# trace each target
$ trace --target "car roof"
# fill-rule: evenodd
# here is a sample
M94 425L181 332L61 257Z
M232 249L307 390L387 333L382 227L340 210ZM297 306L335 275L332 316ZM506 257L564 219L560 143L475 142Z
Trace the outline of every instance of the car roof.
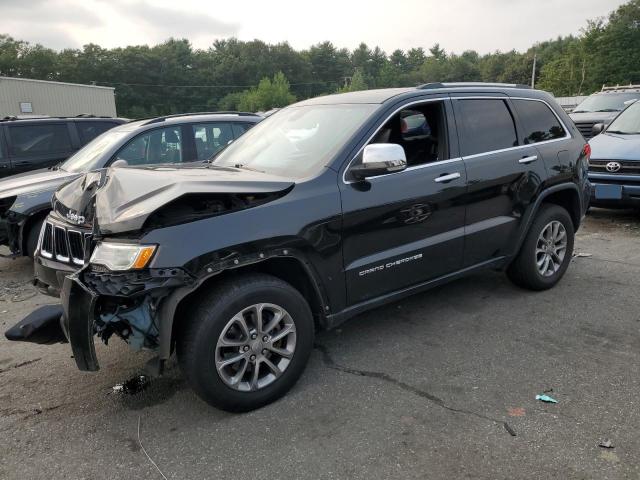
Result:
M257 114L246 112L216 112L212 113L204 112L202 113L193 113L170 115L166 116L133 120L128 123L123 127L129 127L132 129L137 129L143 127L147 127L151 128L164 125L169 125L191 123L199 123L216 121L254 123L257 123L264 118Z
M532 89L526 85L491 83L456 82L458 83L432 83L421 85L416 87L379 89L368 90L336 94L313 98L299 102L296 106L338 104L381 104L391 101L420 96L431 93L498 93L510 96L521 96L539 98L545 96L544 92Z
M102 121L100 122L109 121L119 123L125 123L129 120L125 118L102 116L98 116L80 115L78 116L44 116L22 117L8 116L0 119L0 122L12 124L33 123L41 123L65 121L76 121L87 122Z

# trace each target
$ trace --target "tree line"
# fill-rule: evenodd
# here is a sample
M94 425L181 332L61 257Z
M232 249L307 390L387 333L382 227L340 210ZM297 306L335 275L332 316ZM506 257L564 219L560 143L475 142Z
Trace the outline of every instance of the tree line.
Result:
M640 83L640 0L631 0L610 13L608 17L589 21L579 34L537 43L525 52L509 51L481 55L472 49L458 54L444 51L438 43L426 51L419 47L404 51L399 49L388 54L378 47L372 48L363 43L353 50L339 48L327 41L298 52L287 43L268 44L259 40L241 41L235 38L215 41L209 49L194 49L187 39L171 39L154 46L135 46L107 49L91 43L80 49L65 49L61 52L0 34L0 75L116 87L116 102L119 115L134 118L184 112L222 109L258 111L287 105L293 101L329 93L376 88L411 86L431 82L474 81L530 84L535 54L536 60L536 87L547 90L558 96L588 94L600 89L603 84Z

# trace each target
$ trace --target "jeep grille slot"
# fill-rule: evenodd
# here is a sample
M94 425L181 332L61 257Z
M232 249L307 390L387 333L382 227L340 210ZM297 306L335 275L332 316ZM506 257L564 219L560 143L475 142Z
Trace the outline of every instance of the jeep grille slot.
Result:
M69 261L69 250L67 240L66 232L64 228L59 227L55 226L54 229L54 237L55 255L58 260L65 262Z
M40 252L43 257L48 258L52 258L53 254L53 228L52 223L46 222L42 234L41 239L41 243Z
M70 255L73 262L78 265L82 265L84 256L84 241L82 232L72 230L68 230L68 242L70 251Z

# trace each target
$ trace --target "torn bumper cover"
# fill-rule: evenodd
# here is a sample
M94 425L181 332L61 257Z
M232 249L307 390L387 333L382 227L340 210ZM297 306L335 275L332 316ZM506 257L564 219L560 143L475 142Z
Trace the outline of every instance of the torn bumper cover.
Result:
M75 274L65 277L60 294L63 312L63 328L68 334L74 358L79 369L85 371L99 371L99 364L96 354L94 337L98 336L106 345L113 334L125 340L134 350L146 349L158 351L161 359L167 359L171 352L166 348L159 348L169 343L171 332L162 328L162 324L170 324L176 308L167 308L166 304L177 305L176 297L182 298L184 290L191 291L194 282L191 276L181 269L150 271L139 273L92 272L85 268Z

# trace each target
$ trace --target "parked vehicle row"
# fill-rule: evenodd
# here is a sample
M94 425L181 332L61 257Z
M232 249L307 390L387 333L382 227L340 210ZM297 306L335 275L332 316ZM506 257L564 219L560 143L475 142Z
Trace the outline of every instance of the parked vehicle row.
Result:
M140 150L126 160L129 167L92 170L58 189L38 240L35 263L39 287L51 294L60 293L64 312L61 327L80 370L98 370L94 336L106 342L115 334L134 348L156 351L160 368L174 351L190 384L204 400L223 409L239 411L261 407L286 393L301 375L311 351L316 329L333 327L363 311L485 268L503 269L516 284L536 291L553 287L569 267L575 233L587 209L590 189L587 173L590 149L575 125L549 94L513 85L487 84L428 84L417 88L364 91L311 99L279 110L215 155L209 163L175 164L176 149L167 147L163 153L172 160L162 167L129 160L143 158L154 164L162 151L149 157ZM59 313L44 323L58 325Z
M33 256L42 224L51 207L52 194L59 188L89 171L112 166L143 166L153 164L169 164L205 161L263 118L253 113L212 113L168 116L125 123L98 136L100 128L108 123L106 119L73 119L61 124L62 120L33 120L13 122L7 128L12 140L16 138L15 129L37 129L37 136L26 142L33 146L42 139L39 132L54 128L72 129L69 125L74 125L90 143L62 163L12 177L0 182L0 245L8 245L13 254ZM89 124L93 129L94 139L88 138ZM57 139L47 144L59 144L61 140ZM113 120L109 120L111 126L119 125Z
M6 219L17 218L16 206L42 192L41 204L41 226L21 231L20 238L32 238L20 251L35 251L35 283L44 293L61 297L63 316L58 310L23 331L14 327L11 339L48 343L53 338L69 341L79 369L98 370L94 336L106 342L115 334L134 348L156 351L159 369L174 352L193 390L211 405L236 412L257 408L283 396L303 372L317 328L332 328L360 312L485 268L502 269L516 285L536 291L553 287L569 266L575 234L589 205L640 207L640 106L630 88L602 91L586 105L616 105L613 117L589 127L595 136L585 144L582 131L548 94L515 85L487 84L428 84L417 88L377 90L330 96L304 101L278 111L245 134L262 116L239 113L180 115L127 123L101 135L58 168L6 180Z
M589 140L597 132L593 132L593 126L597 124L608 124L623 110L629 105L640 99L640 85L629 85L627 86L613 86L609 87L603 86L602 90L589 96L582 102L571 112L570 117L575 123L585 139Z

